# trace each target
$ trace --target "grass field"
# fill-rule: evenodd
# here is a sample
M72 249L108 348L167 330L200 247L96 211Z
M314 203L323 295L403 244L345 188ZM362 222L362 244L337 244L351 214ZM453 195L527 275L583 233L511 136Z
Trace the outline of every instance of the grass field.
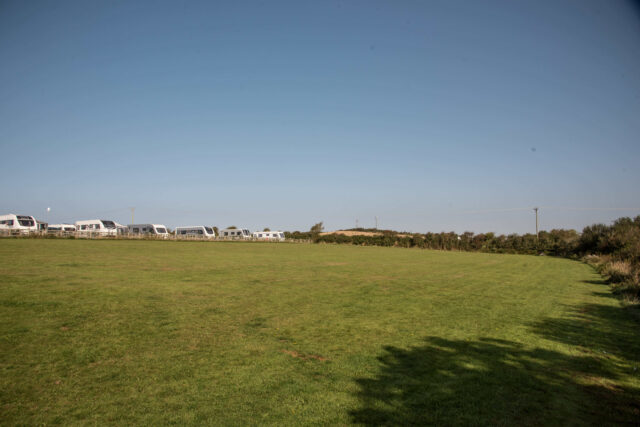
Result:
M2 239L0 251L0 424L237 424L505 424L509 425L635 423L640 419L640 322L623 307L589 266L573 261L544 257L444 252L374 247L292 244Z

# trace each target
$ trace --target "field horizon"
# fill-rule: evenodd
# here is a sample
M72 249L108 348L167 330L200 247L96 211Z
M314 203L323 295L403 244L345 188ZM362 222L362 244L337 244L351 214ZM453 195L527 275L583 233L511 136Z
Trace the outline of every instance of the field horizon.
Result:
M0 239L0 370L0 423L5 424L300 424L589 424L634 423L640 418L640 321L622 304L592 267L580 262L551 257L341 245L121 240Z

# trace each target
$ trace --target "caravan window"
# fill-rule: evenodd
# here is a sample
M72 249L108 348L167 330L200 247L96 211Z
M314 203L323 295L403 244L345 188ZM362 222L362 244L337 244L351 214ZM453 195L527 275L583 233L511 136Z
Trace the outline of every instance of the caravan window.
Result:
M135 233L139 233L139 228L133 228L133 232Z
M208 234L213 234L213 229L209 227L205 227L206 230ZM202 231L203 230L200 230L200 234L203 234Z
M27 216L24 216L20 215L18 216L17 217L18 223L22 226L33 226L35 225L34 220Z
M286 237L284 235L284 233L280 233L280 237L282 238Z
M166 229L161 227L158 227L157 230L158 233L163 234L167 233Z

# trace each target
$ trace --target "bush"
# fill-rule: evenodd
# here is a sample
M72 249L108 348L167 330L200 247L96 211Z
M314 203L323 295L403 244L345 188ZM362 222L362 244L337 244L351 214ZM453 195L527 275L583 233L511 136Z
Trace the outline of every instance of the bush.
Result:
M622 274L615 278L623 280L617 283L612 283L612 287L615 292L621 294L627 302L640 305L640 271L636 268L631 268L628 274Z
M632 277L633 269L632 271L632 266L629 262L623 261L613 261L605 264L601 270L601 272L604 276L608 277L608 280L613 283L624 283L629 281Z

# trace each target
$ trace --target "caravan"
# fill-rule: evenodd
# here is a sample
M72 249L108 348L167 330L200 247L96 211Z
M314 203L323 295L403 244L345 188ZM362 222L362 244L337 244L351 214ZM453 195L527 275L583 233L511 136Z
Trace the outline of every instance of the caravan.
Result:
M240 240L251 239L252 236L250 231L247 229L227 228L219 232L219 237L223 239Z
M184 226L180 227L176 227L175 232L175 238L201 238L212 239L216 237L215 232L212 227L204 226Z
M71 235L75 233L76 229L74 225L72 224L50 224L48 227L47 232L51 234Z
M284 232L278 231L265 231L261 232L254 232L253 234L253 238L257 240L280 241L284 241L285 237Z
M32 216L10 214L6 215L0 215L0 232L5 230L11 233L28 234L32 232L36 232L38 228L35 218Z
M155 236L164 238L168 238L169 234L166 227L160 224L131 224L127 226L128 228L128 233L131 235L142 235Z
M91 235L114 236L118 233L118 226L123 227L115 222L110 220L105 220L95 219L91 220L76 221L75 224L76 230L79 235Z

